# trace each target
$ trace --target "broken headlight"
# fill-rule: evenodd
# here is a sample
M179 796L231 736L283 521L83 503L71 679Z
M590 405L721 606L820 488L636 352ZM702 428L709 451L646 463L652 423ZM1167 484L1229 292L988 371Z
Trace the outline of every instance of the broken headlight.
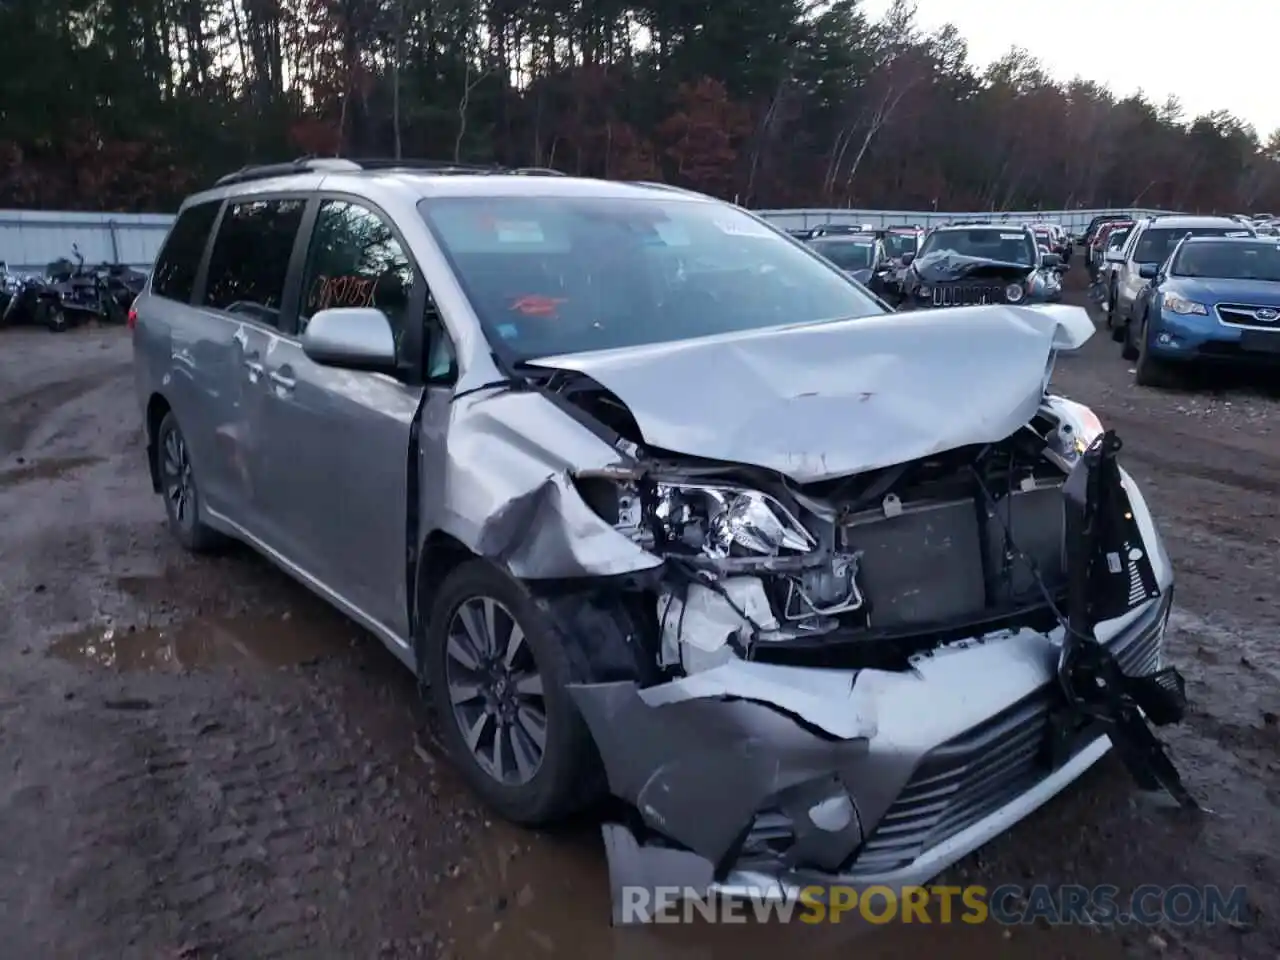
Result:
M1059 421L1058 427L1048 436L1048 453L1063 468L1069 470L1084 451L1088 449L1103 432L1103 425L1093 410L1082 404L1060 397L1052 397L1051 406Z
M726 485L678 481L630 480L611 481L612 495L600 486L604 478L578 476L578 488L595 511L638 544L648 549L698 554L717 559L732 557L767 557L803 554L814 550L818 542L783 504L773 497L760 491Z

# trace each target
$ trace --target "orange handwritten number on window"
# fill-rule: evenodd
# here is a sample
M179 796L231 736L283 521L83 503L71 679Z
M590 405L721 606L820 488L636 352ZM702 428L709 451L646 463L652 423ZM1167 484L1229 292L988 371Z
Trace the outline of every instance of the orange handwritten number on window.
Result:
M326 277L322 275L315 278L308 296L308 305L313 312L334 307L375 307L375 285L373 280L357 276Z
M515 299L511 305L510 309L523 315L533 317L544 317L551 318L557 316L559 306L567 302L565 298L555 298L539 295L525 295Z

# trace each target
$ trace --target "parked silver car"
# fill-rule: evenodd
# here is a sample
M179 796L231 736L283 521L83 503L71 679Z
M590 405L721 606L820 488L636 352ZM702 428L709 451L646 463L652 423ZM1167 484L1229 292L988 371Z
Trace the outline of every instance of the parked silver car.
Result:
M508 819L537 824L564 816L609 791L632 806L633 821L604 826L615 883L690 883L727 892L761 884L920 882L1004 830L1075 780L1115 742L1145 786L1181 787L1140 712L1159 725L1180 715L1181 681L1160 663L1173 572L1141 493L1116 462L1117 441L1085 406L1046 393L1055 352L1080 346L1094 329L1081 308L993 306L893 315L823 258L741 209L674 188L501 171L325 160L241 171L185 202L131 319L151 473L176 537L198 551L229 535L249 544L374 633L425 685L444 739L472 788Z

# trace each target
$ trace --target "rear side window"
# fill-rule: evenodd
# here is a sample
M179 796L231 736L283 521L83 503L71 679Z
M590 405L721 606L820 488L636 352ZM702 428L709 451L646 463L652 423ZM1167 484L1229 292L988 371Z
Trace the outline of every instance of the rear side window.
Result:
M211 253L204 302L209 307L241 315L274 326L279 326L280 310L284 295L290 258L306 205L304 198L241 201L230 204L224 215Z
M171 230L158 257L153 273L152 293L158 296L189 303L193 293L195 280L208 238L222 201L216 200L196 204L183 210Z

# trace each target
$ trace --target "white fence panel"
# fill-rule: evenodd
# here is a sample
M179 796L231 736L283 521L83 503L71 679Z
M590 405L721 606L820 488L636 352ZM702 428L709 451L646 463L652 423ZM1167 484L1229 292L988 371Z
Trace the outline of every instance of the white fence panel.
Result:
M73 250L77 247L88 264L105 262L122 263L140 269L149 270L175 217L167 214L113 214L81 212L57 212L0 210L0 261L4 261L12 271L23 273L40 273L51 262L63 257L73 259Z

